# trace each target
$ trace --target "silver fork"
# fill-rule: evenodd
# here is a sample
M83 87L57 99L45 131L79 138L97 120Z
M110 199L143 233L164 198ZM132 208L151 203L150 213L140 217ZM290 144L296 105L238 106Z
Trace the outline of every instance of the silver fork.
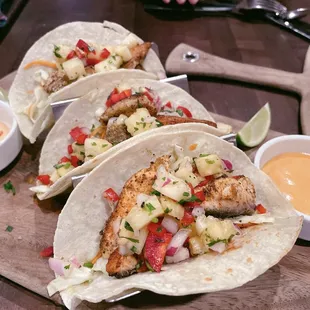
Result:
M237 5L235 9L238 11L243 10L259 10L266 11L274 13L278 15L285 14L283 13L287 12L287 8L279 2L275 0L243 0Z

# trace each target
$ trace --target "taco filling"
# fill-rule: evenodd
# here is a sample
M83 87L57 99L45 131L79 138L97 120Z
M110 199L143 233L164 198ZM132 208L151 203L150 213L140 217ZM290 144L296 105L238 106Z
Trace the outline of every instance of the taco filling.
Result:
M103 189L102 199L107 200L114 210L100 234L102 235L98 255L90 262L83 262L91 269L100 260L108 260L103 271L112 277L120 278L143 272L160 272L170 265L207 253L213 253L219 255L233 248L246 232L245 228L262 223L274 221L262 204L257 203L254 185L250 179L243 175L233 175L233 166L231 162L220 158L217 154L202 153L197 157L185 156L182 148L176 145L173 157L167 155L157 158L150 166L135 173L125 184L121 193L117 193L111 188ZM59 277L50 283L48 288L50 293L60 290L59 283L66 287L70 286L69 276Z
M50 175L44 174L38 176L37 186L30 189L33 191L43 193L47 188L76 167L80 166L84 163L107 151L115 145L124 141L141 133L158 127L183 123L203 123L213 127L217 128L217 124L211 121L192 118L192 113L186 108L182 106L178 106L174 107L170 101L163 105L160 98L154 91L147 87L131 88L126 85L122 85L112 90L104 105L96 111L94 117L98 120L97 125L89 123L89 127L74 127L68 132L73 142L67 146L67 150L64 150L64 156L58 160L54 165L54 170Z
M146 42L139 44L136 38L133 34L129 34L120 45L110 46L104 46L92 43L79 39L75 46L59 45L54 45L54 50L52 51L55 61L53 62L42 60L34 60L27 64L24 68L26 70L34 66L40 66L49 68L49 70L40 69L34 73L33 79L38 84L34 91L35 101L25 108L23 112L34 122L36 117L36 109L41 107L41 102L47 99L48 95L58 91L64 87L84 77L97 73L112 71L120 68L131 69L139 69L143 70L143 62L151 46L151 42Z

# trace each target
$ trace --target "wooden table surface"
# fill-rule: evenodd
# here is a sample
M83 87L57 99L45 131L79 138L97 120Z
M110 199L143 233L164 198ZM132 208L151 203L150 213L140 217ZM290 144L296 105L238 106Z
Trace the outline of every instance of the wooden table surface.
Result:
M24 54L34 41L51 29L63 23L77 20L92 21L108 20L120 23L144 39L156 42L159 46L162 63L170 52L178 43L184 42L203 50L232 60L296 72L301 72L303 65L304 56L308 47L308 43L297 37L275 26L263 22L249 23L230 17L204 17L182 20L171 16L171 19L155 17L145 12L140 1L128 0L80 0L54 1L31 0L26 6L9 33L0 45L0 77L3 77L17 68ZM309 248L297 245L287 257L264 275L244 287L225 292L174 298L165 296L159 296L149 292L144 293L115 305L111 305L110 309L160 309L237 309L310 309L310 267L302 265L303 260L307 260L310 254ZM194 97L202 102L209 111L236 119L246 121L268 100L270 103L273 117L271 129L285 133L299 133L298 111L300 99L294 95L264 88L257 89L252 86L228 83L221 80L191 78L190 82L191 92ZM0 276L0 309L61 309L50 301L23 288ZM294 7L307 6L308 0L294 0ZM282 1L289 6L290 1Z

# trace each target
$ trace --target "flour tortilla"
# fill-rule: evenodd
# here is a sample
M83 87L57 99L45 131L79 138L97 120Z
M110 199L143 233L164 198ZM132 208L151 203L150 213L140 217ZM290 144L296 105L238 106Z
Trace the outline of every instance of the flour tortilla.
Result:
M37 84L34 80L34 73L41 68L47 71L52 71L52 69L48 70L45 67L35 66L27 70L24 69L24 66L34 60L42 59L53 61L53 50L54 44L75 45L79 38L89 42L101 44L112 45L120 44L125 37L131 32L116 23L105 21L103 23L85 22L73 22L62 25L49 32L42 37L29 49L20 65L15 78L9 92L9 100L17 119L18 124L23 135L30 140L31 143L34 143L38 135L46 128L52 125L53 121L53 116L51 107L47 105L45 109L40 109L40 115L34 123L22 112L34 99L34 95L28 92L33 91ZM99 73L81 79L50 95L49 102L64 99L72 98L70 94L74 93L74 97L81 96L85 94L92 89L94 80L98 80L98 76L106 74L104 73ZM143 64L144 69L152 75L144 76L144 78L154 78L161 79L166 77L164 69L159 59L154 51L150 49ZM143 42L140 38L136 37L139 42Z
M238 241L239 248L230 251L218 256L207 254L174 265L165 265L165 270L158 273L149 272L132 275L126 278L120 279L113 278L99 272L97 278L88 284L74 286L60 293L67 308L74 308L82 299L95 303L111 297L131 288L144 289L160 294L176 296L232 289L240 286L256 278L274 265L291 250L300 231L302 223L302 217L298 217L292 206L281 194L268 176L254 166L244 153L230 144L214 136L199 130L199 125L190 130L183 125L177 125L164 132L153 131L150 135L137 139L104 161L89 174L73 191L59 217L54 242L54 254L56 258L67 260L74 256L81 262L90 261L98 252L101 235L99 233L104 227L112 211L106 201L102 199L102 192L109 187L120 193L126 181L140 169L148 167L154 159L165 154L171 154L175 144L182 146L187 154L191 156L197 156L201 153L215 153L233 163L234 175L243 174L250 178L255 185L257 196L257 203L262 203L274 219L274 223L269 223L247 228L243 237ZM197 143L197 148L193 151L189 151L189 145Z
M154 80L144 79L131 79L133 75L125 75L121 74L115 70L104 82L101 86L97 83L97 88L92 91L77 101L73 102L65 111L62 116L56 123L49 133L42 148L39 167L39 174L51 174L54 170L53 166L64 156L67 155L67 146L73 142L69 134L70 130L77 126L91 128L92 124L99 124L95 117L95 113L98 108L105 108L105 103L108 96L115 86L123 82L134 88L144 87L148 87L154 90L160 97L163 103L170 101L177 107L179 105L186 107L191 111L193 118L214 121L208 111L196 100L180 88L173 85ZM38 194L38 198L43 200L61 193L71 186L71 177L77 175L86 173L90 171L101 162L123 147L127 144L131 144L133 140L142 135L146 135L151 131L148 131L121 143L113 147L104 153L88 161L81 166L77 167L61 178L56 181L45 193ZM226 133L221 130L205 124L203 127L205 131L215 135L220 136ZM165 125L164 127L155 129L164 132L169 129ZM188 124L189 128L193 124Z

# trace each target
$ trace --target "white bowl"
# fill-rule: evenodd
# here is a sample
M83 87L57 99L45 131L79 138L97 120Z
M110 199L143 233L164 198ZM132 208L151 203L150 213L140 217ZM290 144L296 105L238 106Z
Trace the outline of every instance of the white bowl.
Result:
M255 158L254 163L256 167L261 168L267 162L274 157L280 154L289 152L293 152L306 153L310 154L310 136L298 135L288 135L284 136L281 136L270 140L262 145L257 152ZM299 238L310 241L310 216L302 213L297 210L296 211L298 214L304 217L303 226L299 236Z
M22 137L18 127L13 113L11 110L10 106L6 103L0 100L0 122L4 123L8 126L10 130L8 134L4 139L5 140L0 141L0 171L7 167L16 157L20 151L22 147Z

